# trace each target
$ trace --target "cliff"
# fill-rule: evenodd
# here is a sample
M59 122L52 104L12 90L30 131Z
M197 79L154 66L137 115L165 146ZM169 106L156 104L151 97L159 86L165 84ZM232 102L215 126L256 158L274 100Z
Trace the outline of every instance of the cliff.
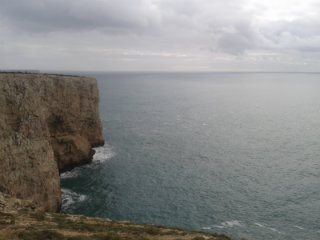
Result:
M61 198L59 173L70 169L75 166L90 162L93 154L92 147L103 145L102 129L99 117L98 107L99 99L96 79L82 77L38 74L0 73L0 209L30 207L52 212L59 211L61 204Z

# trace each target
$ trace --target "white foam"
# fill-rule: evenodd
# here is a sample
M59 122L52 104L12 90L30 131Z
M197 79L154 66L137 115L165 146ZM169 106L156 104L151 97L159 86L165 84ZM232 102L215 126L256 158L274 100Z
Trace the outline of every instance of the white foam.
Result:
M103 162L113 157L115 154L110 145L105 144L104 146L95 148L94 147L95 153L93 157L93 162ZM70 171L65 172L60 174L60 178L62 179L73 178L78 176L81 168L90 167L90 165L91 164L79 167L77 167L75 168Z
M62 206L63 204L64 208L68 208L71 205L77 202L81 202L85 201L88 197L85 195L76 193L76 192L69 190L71 189L66 189L62 188L61 190L62 194Z
M106 144L105 145L100 147L95 148L94 147L95 153L93 157L93 161L99 162L103 162L113 157L115 154L111 146Z
M209 230L213 228L211 227L207 226L209 227L203 227L200 229L205 230Z
M219 225L218 225L213 225L214 228L217 228L222 229L226 227Z
M60 174L60 178L62 179L73 178L78 176L79 172L79 169L81 169L77 167L75 168L70 171L65 172Z
M282 232L277 230L277 229L270 227L272 228L267 228L270 230L279 234L285 234Z
M214 225L213 227L222 229L227 228L238 227L242 227L244 226L240 221L236 220L230 220L232 221L227 221L223 222L219 225Z
M253 224L256 225L256 226L270 230L273 232L280 234L286 234L280 231L275 228L269 227L267 227L260 223L256 222Z
M294 227L300 229L300 230L304 230L304 228L300 226L296 225L294 225Z
M255 222L254 225L259 226L257 227L265 228L265 226L263 224Z

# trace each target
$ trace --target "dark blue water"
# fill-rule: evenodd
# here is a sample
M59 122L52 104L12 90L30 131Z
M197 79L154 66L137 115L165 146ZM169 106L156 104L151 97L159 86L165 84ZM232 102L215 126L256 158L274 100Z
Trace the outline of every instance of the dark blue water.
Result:
M225 234L238 238L242 237L251 240L311 240L320 239L320 74L249 73L110 73L86 73L97 78L100 92L100 110L106 146L98 149L93 164L62 174L63 201L63 212L130 221L137 223L150 223Z

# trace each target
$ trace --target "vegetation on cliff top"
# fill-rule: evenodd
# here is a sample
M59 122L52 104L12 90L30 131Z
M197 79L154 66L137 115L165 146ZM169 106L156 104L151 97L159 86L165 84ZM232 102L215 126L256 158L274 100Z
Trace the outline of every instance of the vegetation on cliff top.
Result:
M156 240L154 239L164 240L233 240L227 236L198 232L187 231L175 228L167 228L150 224L138 225L123 221L114 221L107 219L89 218L89 217L73 215L55 214L29 210L23 209L18 211L4 212L0 212L0 240L43 240L47 239L52 240Z

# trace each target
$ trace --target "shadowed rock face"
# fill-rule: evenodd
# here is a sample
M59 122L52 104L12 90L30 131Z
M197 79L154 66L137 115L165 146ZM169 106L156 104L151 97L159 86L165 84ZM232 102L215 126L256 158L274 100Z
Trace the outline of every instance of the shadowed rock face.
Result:
M2 73L0 77L0 193L8 195L12 199L19 199L21 206L25 206L27 202L36 208L52 212L59 211L61 204L61 198L59 173L70 169L75 166L87 163L91 161L93 153L92 147L103 145L102 130L98 110L99 97L96 80L91 78L53 75Z

